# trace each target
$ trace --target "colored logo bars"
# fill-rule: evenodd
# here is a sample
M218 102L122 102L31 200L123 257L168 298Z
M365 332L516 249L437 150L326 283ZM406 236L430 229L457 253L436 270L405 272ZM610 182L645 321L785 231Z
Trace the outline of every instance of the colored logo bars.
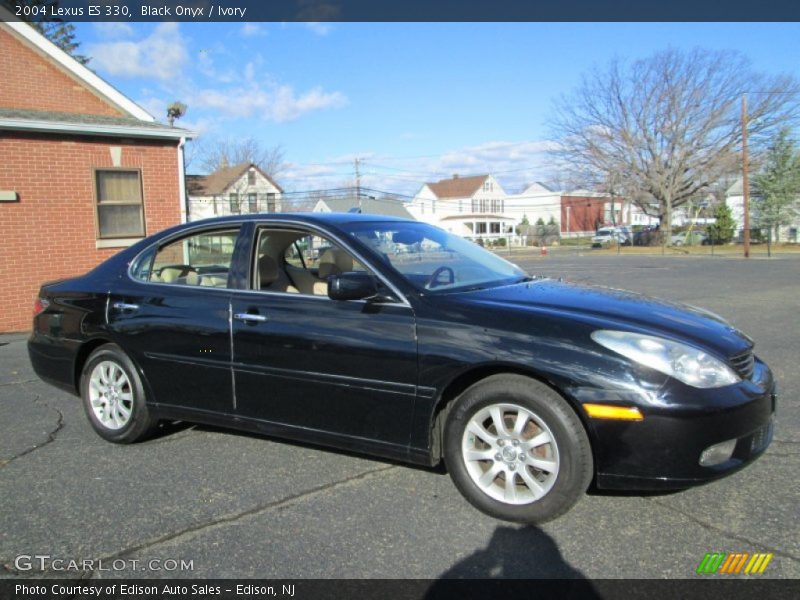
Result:
M739 552L729 553L719 552L717 553L706 553L696 570L697 574L746 574L751 575L760 574L764 572L773 557L773 553L759 553Z

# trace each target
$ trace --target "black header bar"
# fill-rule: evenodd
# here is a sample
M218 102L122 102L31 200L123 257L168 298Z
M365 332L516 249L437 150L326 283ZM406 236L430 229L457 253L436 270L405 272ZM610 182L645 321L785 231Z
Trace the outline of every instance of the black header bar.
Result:
M716 0L181 0L0 0L13 16L24 20L88 22L111 21L142 22L146 21L209 22L307 22L311 21L352 22L666 22L761 22L800 21L800 3L795 0L730 0L723 2Z

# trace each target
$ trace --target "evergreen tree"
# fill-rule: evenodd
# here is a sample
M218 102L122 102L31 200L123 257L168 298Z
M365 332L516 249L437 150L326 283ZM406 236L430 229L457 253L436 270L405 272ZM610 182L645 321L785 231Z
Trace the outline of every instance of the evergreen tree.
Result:
M708 233L711 239L712 243L717 244L729 243L733 238L736 224L733 218L731 208L725 203L720 203L715 212L716 222L707 227Z
M759 226L775 231L775 240L779 240L779 230L781 226L790 224L798 212L798 198L800 194L800 154L790 136L789 127L781 129L768 149L763 170L753 177L754 196L753 200L756 216L756 222Z
M61 49L67 53L80 63L86 65L91 58L77 53L80 44L75 37L75 28L73 24L67 22L59 21L42 22L26 19L32 27ZM57 9L59 4L58 0L35 0L24 3L27 5L34 5L45 8L48 14L53 14L53 9Z

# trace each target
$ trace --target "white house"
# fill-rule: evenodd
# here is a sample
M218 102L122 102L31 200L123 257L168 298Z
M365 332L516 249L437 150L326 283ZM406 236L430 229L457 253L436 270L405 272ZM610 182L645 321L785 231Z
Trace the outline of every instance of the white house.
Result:
M252 163L242 163L237 165L223 167L208 175L188 175L186 179L190 221L217 216L271 212L281 212L282 206L281 201L283 190L272 178L256 165Z
M627 202L623 211L623 217L622 222L631 226L654 226L659 224L659 218L648 214L638 205L632 202ZM673 223L675 220L674 215L673 217Z
M726 203L731 210L732 216L736 224L736 230L744 230L744 212L743 207L744 203L743 186L742 178L740 177L730 186L726 192ZM798 242L798 231L800 231L800 197L795 203L795 215L789 224L780 227L778 233L778 240L795 243ZM750 199L750 224L751 228L759 228L758 200L751 192Z
M539 181L528 186L521 192L507 197L505 203L505 215L512 217L518 225L526 218L530 224L535 224L539 219L548 224L551 219L560 227L561 221L561 192L552 190Z
M514 218L506 214L506 201L507 195L497 180L492 175L484 175L461 177L456 174L452 178L424 184L420 190L406 208L418 220L436 225L450 232L467 237L499 237L512 233L516 222Z

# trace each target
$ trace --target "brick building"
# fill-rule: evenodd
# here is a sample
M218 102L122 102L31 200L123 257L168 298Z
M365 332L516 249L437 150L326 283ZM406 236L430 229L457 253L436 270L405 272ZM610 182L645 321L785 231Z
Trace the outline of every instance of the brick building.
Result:
M24 23L0 22L0 213L0 333L30 329L32 308L39 286L45 281L82 274L119 250L146 236L185 220L183 145L191 133L163 124Z

